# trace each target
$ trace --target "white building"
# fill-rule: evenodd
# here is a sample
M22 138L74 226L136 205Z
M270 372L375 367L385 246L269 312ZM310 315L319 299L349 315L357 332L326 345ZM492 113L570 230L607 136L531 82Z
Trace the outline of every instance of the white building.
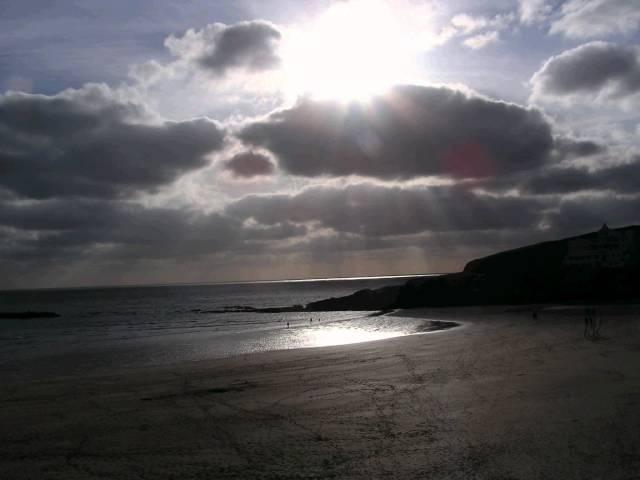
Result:
M632 257L634 245L634 232L632 229L620 230L610 230L605 223L602 228L594 235L591 235L585 238L577 238L568 241L568 251L564 261L564 265L597 267L610 268L618 268L629 265Z

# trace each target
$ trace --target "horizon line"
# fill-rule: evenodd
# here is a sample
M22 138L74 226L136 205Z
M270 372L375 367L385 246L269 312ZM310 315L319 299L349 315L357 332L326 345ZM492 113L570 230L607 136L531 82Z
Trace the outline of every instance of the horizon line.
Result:
M142 288L202 286L229 285L283 283L295 283L348 280L360 280L394 278L407 278L443 275L452 272L433 272L429 273L400 274L390 275L377 275L323 277L273 279L265 280L236 280L228 281L194 282L148 283L114 284L79 286L33 287L35 288L0 288L0 292L32 291L55 290L74 290L107 289L130 288Z

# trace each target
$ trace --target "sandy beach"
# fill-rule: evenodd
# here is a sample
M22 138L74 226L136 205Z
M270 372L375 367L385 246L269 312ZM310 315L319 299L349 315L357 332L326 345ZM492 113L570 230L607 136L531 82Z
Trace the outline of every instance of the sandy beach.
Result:
M354 345L272 352L174 366L125 371L108 376L50 378L37 381L4 383L0 393L0 479L163 478L283 478L586 479L640 479L640 307L611 306L598 309L604 320L600 341L584 339L582 310L545 308L535 320L530 309L510 307L414 310L397 314L461 322L461 327L434 333Z

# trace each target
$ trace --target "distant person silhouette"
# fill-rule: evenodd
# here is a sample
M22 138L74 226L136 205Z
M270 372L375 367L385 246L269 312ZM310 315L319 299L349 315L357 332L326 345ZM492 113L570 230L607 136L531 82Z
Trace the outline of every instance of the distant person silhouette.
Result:
M602 316L598 315L596 309L592 309L592 320L593 338L596 339L600 338L600 330L602 322L601 317Z
M287 328L289 328L289 322L287 322Z
M586 338L590 338L591 322L590 314L590 310L589 308L585 308L584 323L584 337Z
M591 340L596 340L600 338L601 318L596 314L596 309L592 308L585 308L584 327L584 337Z

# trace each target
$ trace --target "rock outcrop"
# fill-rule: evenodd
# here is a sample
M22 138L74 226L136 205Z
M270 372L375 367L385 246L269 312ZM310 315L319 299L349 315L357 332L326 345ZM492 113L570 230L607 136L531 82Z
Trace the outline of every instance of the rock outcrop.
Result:
M403 286L389 286L374 290L368 289L358 291L351 295L337 298L331 298L311 303L306 306L306 311L332 311L355 310L361 310L368 311L389 309L396 301L400 290Z

